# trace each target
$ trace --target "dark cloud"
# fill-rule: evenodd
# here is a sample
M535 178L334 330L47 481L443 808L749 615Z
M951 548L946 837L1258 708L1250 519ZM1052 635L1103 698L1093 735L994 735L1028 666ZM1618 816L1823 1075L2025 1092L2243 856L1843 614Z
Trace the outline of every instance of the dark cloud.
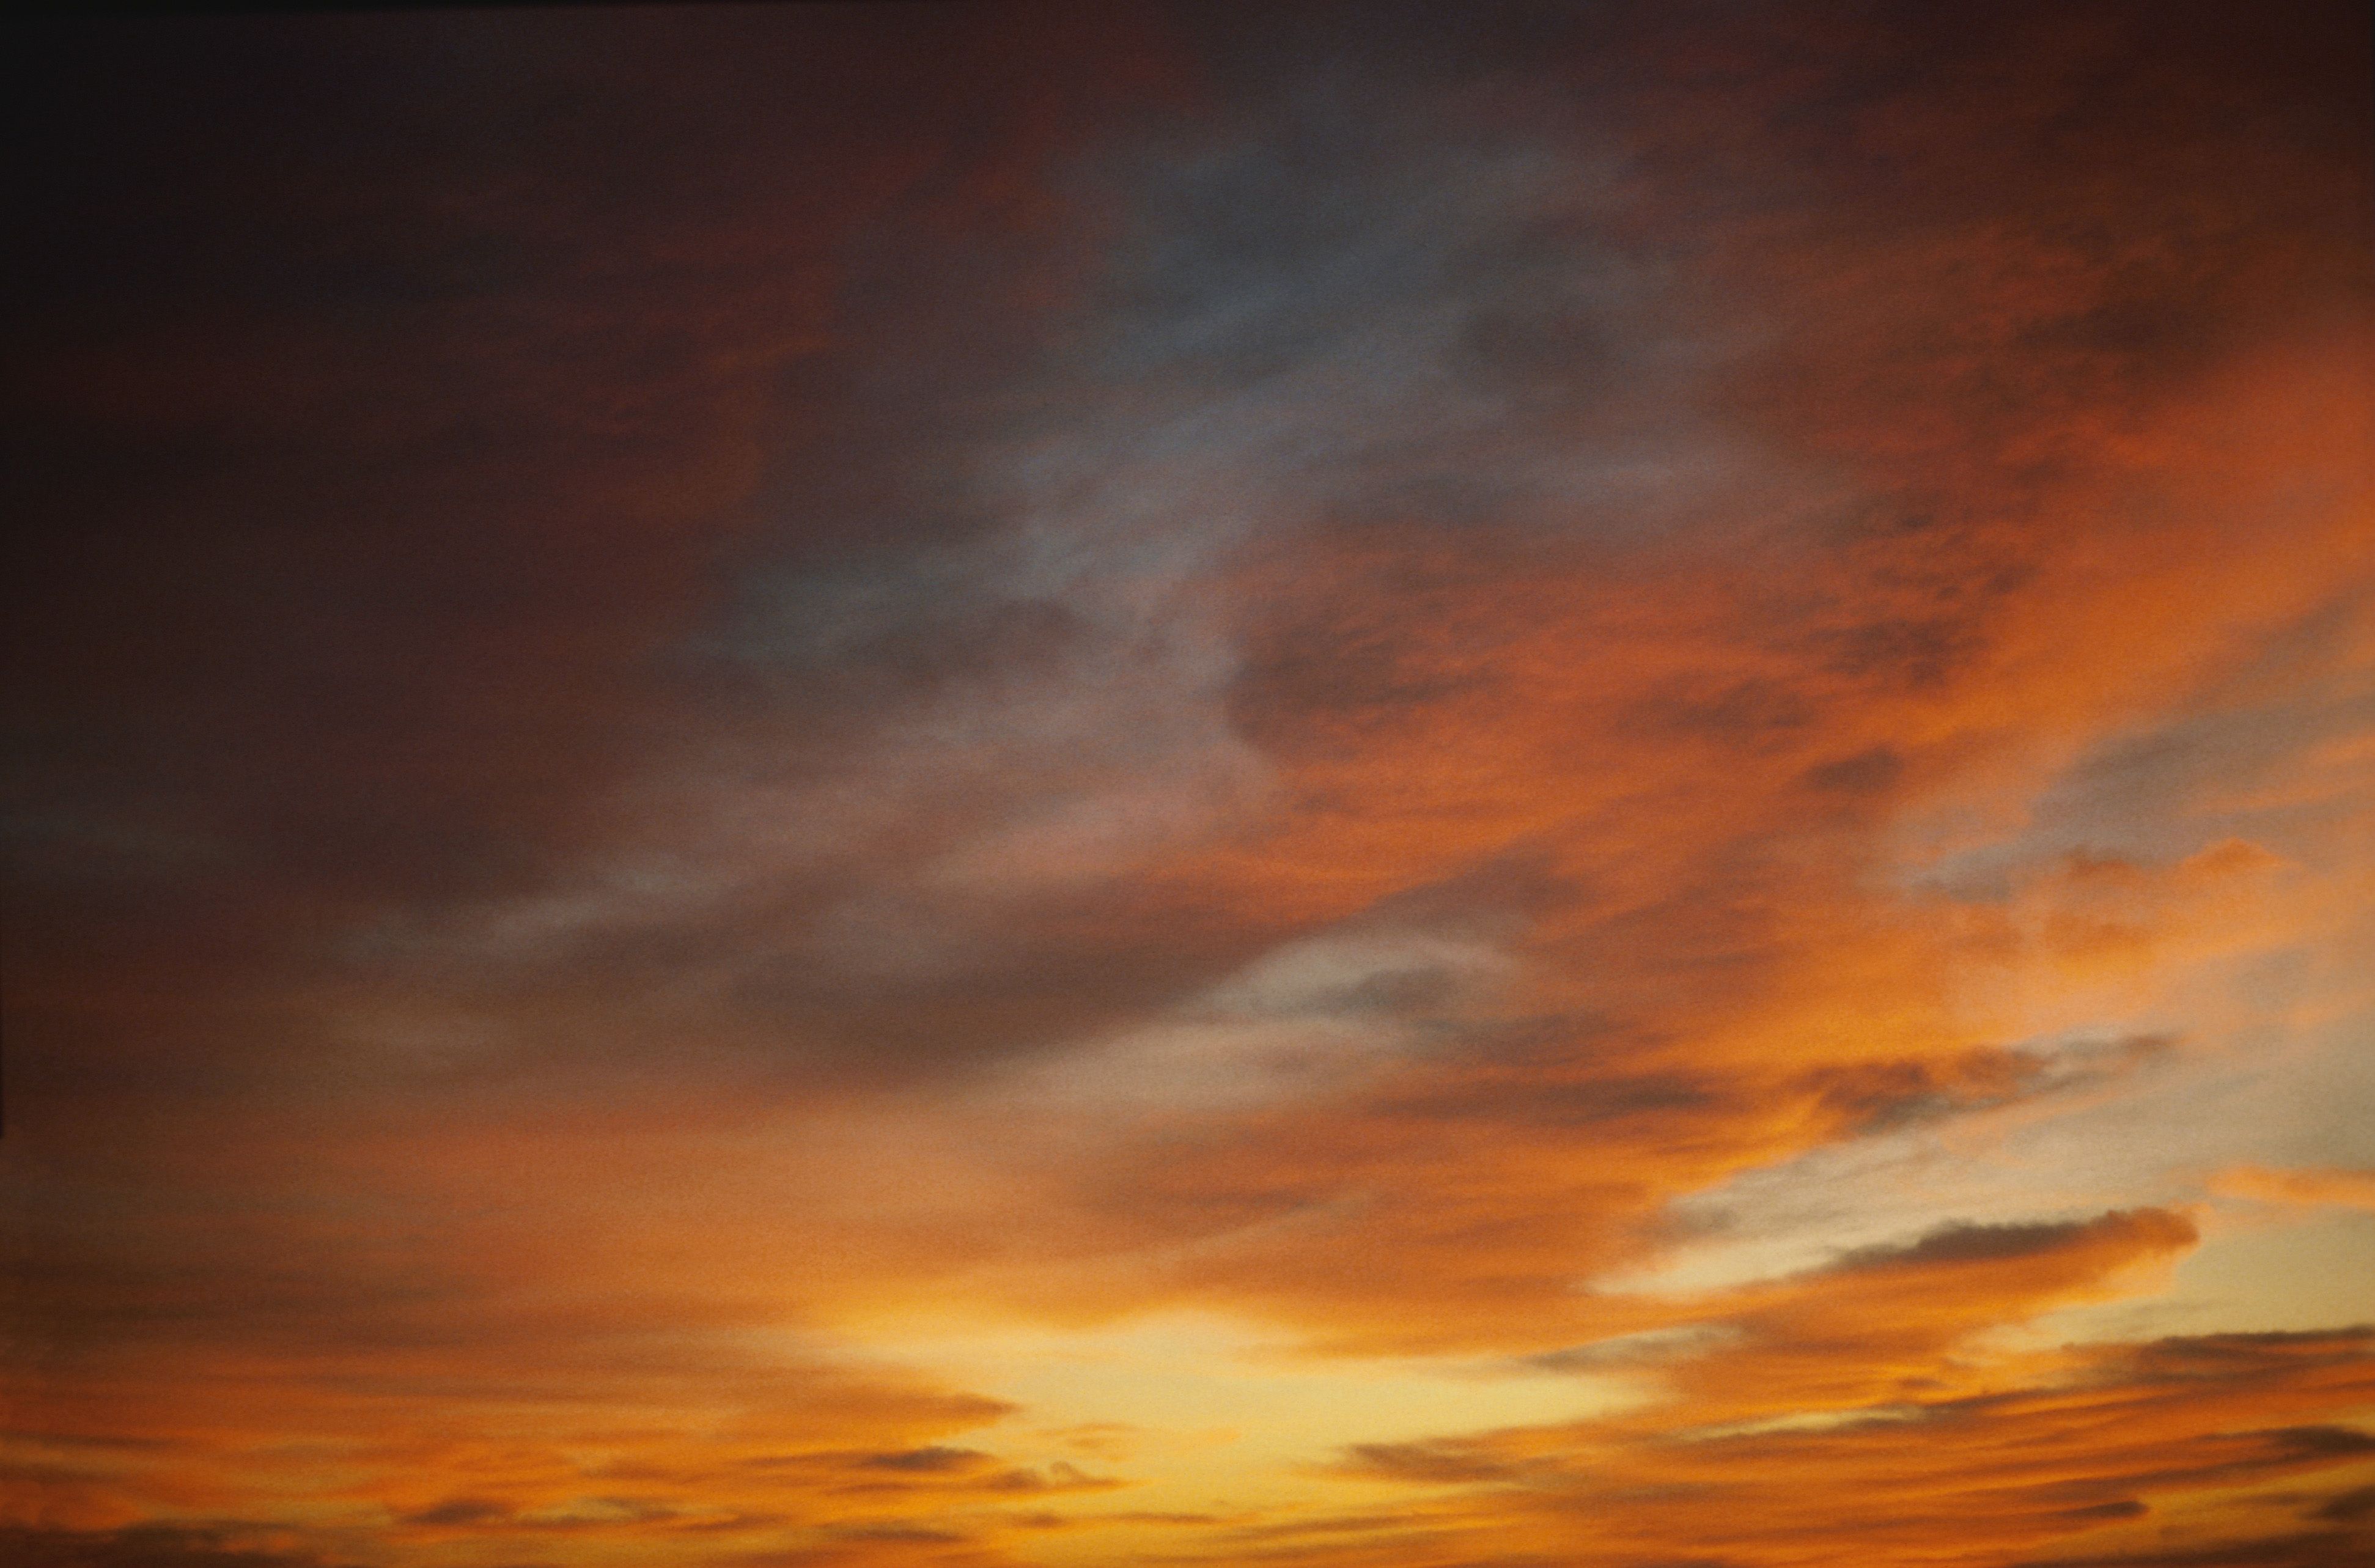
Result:
M1888 747L1876 747L1814 766L1804 774L1808 785L1818 790L1851 794L1885 791L1902 775L1904 765L1902 755Z
M2341 1492L2322 1501L2311 1512L2315 1517L2348 1524L2366 1519L2375 1515L2375 1485Z
M857 1462L866 1467L891 1470L936 1474L975 1468L990 1462L988 1456L971 1450L945 1447L932 1447L894 1453L868 1456Z
M1832 1267L1848 1272L1987 1263L2034 1257L2127 1236L2176 1236L2191 1241L2192 1229L2181 1217L2162 1211L2138 1210L2067 1222L2010 1225L1949 1224L1906 1246L1861 1248L1845 1256Z
M918 1525L896 1524L843 1526L834 1532L840 1539L851 1540L927 1543L955 1543L968 1539L961 1533Z
M516 1512L511 1504L483 1498L461 1497L447 1500L429 1508L402 1515L399 1522L411 1525L467 1527L504 1522Z
M15 1562L44 1564L51 1568L352 1568L348 1560L334 1560L313 1551L256 1549L242 1544L242 1539L266 1533L262 1527L203 1527L140 1525L108 1530L83 1531L0 1527L0 1551Z
M2320 1531L2157 1550L2079 1557L2057 1557L2030 1560L2036 1568L2327 1568L2359 1558L2374 1544L2365 1533Z
M1422 1444L1357 1444L1348 1451L1353 1465L1358 1471L1419 1482L1475 1483L1520 1480L1524 1468L1486 1456Z
M2017 1051L1982 1050L1944 1061L1920 1059L1866 1063L1820 1069L1811 1075L1809 1084L1824 1105L1858 1131L1877 1131L1999 1105L2034 1091L2049 1071L2046 1060Z
M2113 1354L2139 1375L2180 1385L2190 1381L2266 1375L2293 1367L2351 1365L2365 1356L2374 1341L2375 1330L2357 1327L2316 1331L2216 1334L2158 1339Z

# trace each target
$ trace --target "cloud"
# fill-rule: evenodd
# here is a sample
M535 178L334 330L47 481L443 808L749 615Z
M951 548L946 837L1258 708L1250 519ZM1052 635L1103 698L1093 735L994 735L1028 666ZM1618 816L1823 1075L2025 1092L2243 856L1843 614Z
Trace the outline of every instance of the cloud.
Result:
M2369 1381L2363 1333L2050 1342L2056 1311L2150 1294L2235 1199L2364 1207L2369 829L2364 57L2326 18L2098 4L1948 17L1862 4L1778 18L1720 8L573 16L67 27L35 196L23 419L36 533L11 676L7 1311L33 1373L12 1390L6 1505L26 1553L91 1564L683 1560L846 1564L1151 1559L1434 1565L2304 1560L2361 1531Z
M458 1497L446 1500L432 1506L399 1516L399 1523L413 1525L472 1527L504 1521L514 1513L511 1505L495 1500L471 1497Z
M2010 1225L1953 1224L1933 1232L1906 1247L1860 1249L1844 1256L1836 1267L1844 1271L1889 1271L1971 1263L1992 1263L2031 1259L2068 1251L2075 1245L2105 1244L2116 1248L2138 1247L2149 1250L2168 1250L2191 1244L2196 1239L2192 1227L2178 1216L2148 1211L2133 1215L2120 1214L2086 1223Z
M79 1531L8 1527L0 1530L0 1539L19 1561L44 1562L59 1568L330 1568L330 1560L305 1550L281 1550L253 1546L250 1541L289 1534L256 1526L230 1528L138 1525L111 1530Z
M1486 1532L1514 1547L1598 1519L1589 1538L1567 1537L1572 1561L1630 1564L1662 1548L1743 1564L1789 1562L1811 1542L1847 1533L1878 1562L1912 1561L1944 1547L2024 1561L2251 1562L2353 1538L2326 1527L2252 1529L2242 1514L2185 1505L2188 1492L2210 1497L2287 1477L2286 1520L2312 1521L2353 1493L2333 1487L2363 1466L2369 1438L2354 1428L2282 1425L2286 1410L2316 1407L2335 1379L2364 1395L2368 1372L2366 1335L2358 1334L2239 1337L2071 1350L2057 1360L1994 1367L1985 1390L1840 1412L1832 1420L1692 1427L1696 1398L1609 1422L1611 1430L1517 1431L1465 1440L1356 1450L1346 1458L1359 1472L1421 1487L1453 1488L1427 1507L1436 1519ZM1752 1380L1753 1344L1727 1372L1732 1385ZM2250 1528L2239 1540L2186 1542L2197 1533L2231 1534ZM2089 1539L2103 1546L2051 1549L2049 1542ZM2131 1527L2150 1533L2113 1547ZM1352 1549L1334 1561L1373 1560Z
M2275 1170L2255 1166L2239 1166L2215 1174L2209 1184L2212 1192L2280 1204L2309 1206L2329 1205L2375 1209L2375 1172L2346 1170Z

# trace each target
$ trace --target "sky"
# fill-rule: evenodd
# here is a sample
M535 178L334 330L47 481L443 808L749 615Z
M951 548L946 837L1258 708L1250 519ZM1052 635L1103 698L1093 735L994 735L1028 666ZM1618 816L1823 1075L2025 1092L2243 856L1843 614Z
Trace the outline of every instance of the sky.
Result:
M28 116L6 282L5 1136L0 1136L0 1560L54 1568L2334 1568L2375 1553L2375 50L2351 5L1480 4L536 7L15 23Z

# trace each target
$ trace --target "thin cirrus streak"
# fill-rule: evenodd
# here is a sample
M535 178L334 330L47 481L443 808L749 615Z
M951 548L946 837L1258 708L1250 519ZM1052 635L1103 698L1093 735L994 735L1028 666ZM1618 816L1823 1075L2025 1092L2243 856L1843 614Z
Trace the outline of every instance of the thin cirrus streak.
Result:
M2103 2L1937 18L1906 6L583 9L50 23L12 324L18 511L33 521L9 614L6 1398L0 1411L0 1556L67 1568L573 1568L1295 1562L1345 1568L1789 1568L1790 1564L2324 1568L2375 1552L2375 380L2370 380L2369 36L2348 6L2256 15Z

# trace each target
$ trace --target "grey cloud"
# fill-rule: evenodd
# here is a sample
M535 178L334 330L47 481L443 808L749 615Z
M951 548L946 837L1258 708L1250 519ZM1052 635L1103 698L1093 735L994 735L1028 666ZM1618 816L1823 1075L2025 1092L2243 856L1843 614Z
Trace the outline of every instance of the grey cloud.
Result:
M1587 1373L1626 1367L1653 1365L1708 1352L1738 1340L1743 1332L1732 1325L1691 1324L1629 1334L1587 1344L1521 1358L1519 1364L1531 1369L1554 1373Z
M2346 590L2306 616L2266 631L2217 663L2188 697L2151 721L2108 734L2067 766L2037 800L2028 829L2017 836L1954 856L1932 874L1936 882L1973 900L2001 897L2021 872L2064 855L2116 855L2147 865L2169 864L2227 836L2245 837L2284 855L2313 846L2364 790L2363 774L2345 762L2347 742L2375 721L2375 706L2341 650L2369 610L2363 591Z
M991 1462L989 1456L976 1450L937 1446L867 1456L857 1462L868 1468L898 1471L939 1474L977 1468Z
M1530 426L1524 407L1554 361L1576 365L1577 396L1608 395L1607 354L1665 352L1642 320L1645 284L1591 226L1608 171L1555 115L1488 134L1448 105L1387 101L1354 66L1335 80L1256 93L1225 128L1078 163L1066 177L1081 203L1120 212L1120 237L1081 312L1041 348L906 336L896 375L928 389L897 454L860 439L851 462L880 476L870 490L785 495L782 504L855 505L876 519L868 543L738 562L735 607L679 651L686 679L735 692L703 742L653 758L621 798L649 820L540 894L436 913L419 926L427 945L515 954L533 968L668 971L689 955L701 989L776 1032L792 1055L950 1061L1064 1044L1087 1018L1013 1020L996 996L1048 991L1064 963L1032 936L1152 856L1243 831L1274 809L1270 770L1243 693L1278 674L1247 663L1258 619L1221 586L1237 553L1393 493L1436 510L1573 520L1575 500L1640 463L1642 442L1696 441L1669 371L1633 367L1618 402L1655 410L1657 430ZM1088 986L1131 1007L1192 993L1253 951L1286 932L1167 941L1168 957L1099 951ZM863 315L916 289L939 312L981 284L917 275L913 259L845 303ZM1332 1004L1391 1009L1441 996L1447 982L1412 973ZM853 364L847 389L863 407L889 394ZM1534 390L1521 397L1495 379L1506 360ZM950 356L945 387L922 371L932 352ZM898 1005L879 1008L863 997L895 982ZM1481 471L1503 495L1464 491Z
M2053 1254L2108 1233L2133 1232L2192 1235L2192 1227L2178 1217L2161 1210L2118 1211L2087 1220L2025 1224L1952 1223L1932 1231L1910 1244L1858 1248L1845 1253L1824 1272L1849 1273L1942 1265L2005 1261Z
M1437 523L1526 519L1625 532L1645 499L1644 478L1673 490L1721 443L1694 416L1688 394L1693 345L1650 321L1654 271L1610 238L1613 163L1574 126L1548 119L1515 136L1464 124L1453 105L1387 104L1352 66L1276 92L1227 137L1192 147L1163 146L1111 177L1128 187L1130 218L1107 282L1093 378L1152 384L1205 399L1253 399L1271 416L1256 456L1275 493L1306 510L1420 512Z
M2177 1045L2169 1035L2148 1034L2103 1038L2088 1035L2027 1042L2018 1046L1978 1049L1954 1058L1873 1062L1819 1069L1804 1080L1826 1107L1847 1118L1852 1134L1873 1136L2077 1093L2120 1080L2168 1056Z

